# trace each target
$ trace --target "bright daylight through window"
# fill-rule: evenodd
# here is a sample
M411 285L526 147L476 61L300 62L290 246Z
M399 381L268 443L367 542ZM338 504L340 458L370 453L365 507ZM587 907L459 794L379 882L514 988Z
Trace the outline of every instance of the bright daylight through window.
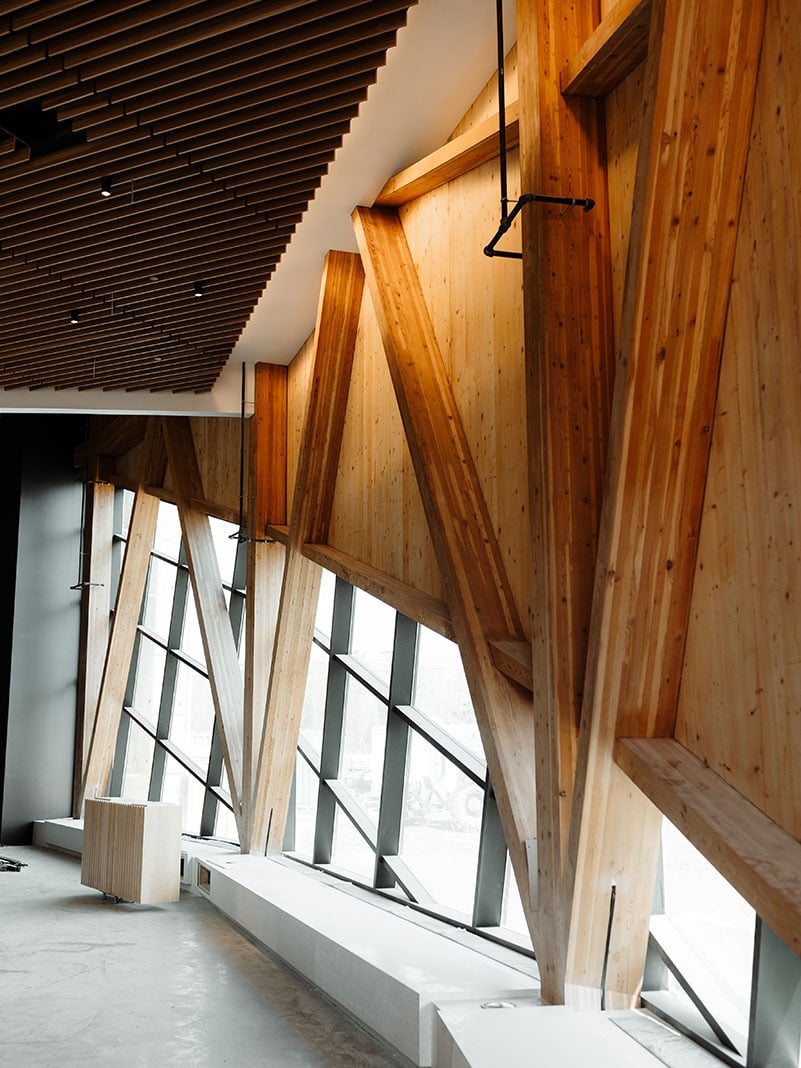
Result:
M532 951L488 776L484 753L456 644L403 616L366 593L324 571L302 719L292 805L285 844L288 854L528 952ZM115 758L110 792L129 798L173 801L182 805L184 832L236 841L236 831L215 722L212 698L176 508L162 501ZM244 627L244 546L237 543L235 526L212 518L212 531L235 640L239 646ZM132 500L128 491L118 491L116 538L118 549L124 543Z

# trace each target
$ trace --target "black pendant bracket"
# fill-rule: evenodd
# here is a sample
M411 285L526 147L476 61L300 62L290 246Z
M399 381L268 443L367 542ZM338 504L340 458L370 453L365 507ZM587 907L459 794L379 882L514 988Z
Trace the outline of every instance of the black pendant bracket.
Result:
M499 240L508 232L517 216L526 204L537 203L557 204L564 205L565 209L576 207L580 207L586 212L590 211L595 205L594 199L586 198L566 197L541 194L524 194L519 197L511 211L506 212L506 203L502 204L504 211L498 229L493 237L483 250L488 257L497 257L517 259L523 259L522 253L498 250L496 246Z

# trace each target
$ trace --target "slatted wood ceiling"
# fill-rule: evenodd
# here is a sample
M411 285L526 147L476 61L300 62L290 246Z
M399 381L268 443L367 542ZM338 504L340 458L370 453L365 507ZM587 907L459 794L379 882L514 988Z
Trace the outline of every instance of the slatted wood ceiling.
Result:
M270 277L415 0L0 0L0 231L0 383L2 387L204 391L212 387L266 282ZM102 179L112 179L112 196L100 197ZM38 134L29 116L54 128ZM203 299L194 298L195 282L202 282Z

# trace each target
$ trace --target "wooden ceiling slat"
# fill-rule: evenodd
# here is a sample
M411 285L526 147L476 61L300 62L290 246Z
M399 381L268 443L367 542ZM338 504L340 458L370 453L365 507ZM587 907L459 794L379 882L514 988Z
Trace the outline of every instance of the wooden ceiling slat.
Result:
M151 0L93 0L90 9L82 11L68 6L59 12L33 20L29 16L28 25L31 29L31 40L47 42L53 50L60 53L86 45L113 34L140 26L150 17L155 18L199 4L197 0L161 0L157 3Z
M408 3L398 0L123 0L0 1L0 101L40 101L87 141L48 153L16 147L13 137L0 141L0 194L4 227L0 239L0 388L208 390L213 384L320 183L405 18ZM114 197L101 201L98 187L103 177L113 178ZM204 283L202 301L191 295L196 280ZM72 308L80 309L79 325L68 323ZM126 194L133 178L133 203Z
M143 25L75 50L63 53L66 65L72 68L80 66L84 78L93 79L128 66L138 60L170 52L174 49L207 41L220 33L244 27L290 7L295 0L273 0L268 10L264 0L207 0L189 10L159 19L149 19ZM249 12L247 8L254 8L256 12Z
M270 130L277 131L279 136L286 127L289 134L297 129L298 123L306 121L313 125L323 117L335 114L341 118L343 135L359 104L365 98L366 88L339 96L335 99L327 99L319 113L312 108L305 109L305 117L299 114L289 117L287 113L266 124L258 119L243 121L232 127L226 127L224 117L209 124L209 128L181 141L178 147L193 159L203 163L204 151L207 147L226 144L248 134Z
M211 211L219 204L219 193L206 179L183 173L143 187L141 182L137 184L135 200L131 203L127 184L114 175L114 195L110 198L101 198L96 179L82 185L81 205L65 206L62 201L62 210L51 215L32 211L25 215L21 214L4 221L3 237L15 236L37 241L50 237L64 237L64 245L71 240L70 235L83 232L87 238L95 228L110 224L112 219L121 225L142 221L142 216L193 204L203 204Z
M3 0L3 8L7 6L13 11L13 21L15 29L25 29L57 16L62 13L69 11L73 17L82 18L85 14L83 10L90 4L94 5L97 0L21 0ZM147 0L138 0L138 2L147 2Z
M326 33L310 38L303 26L295 33L281 38L282 47L266 57L259 41L249 48L231 52L222 70L218 62L208 62L209 70L204 73L195 64L191 76L166 88L131 96L124 88L113 96L114 103L124 100L127 110L137 113L142 122L180 114L186 106L185 101L199 96L212 101L211 93L220 89L239 91L236 87L243 80L248 80L248 88L254 89L277 83L291 83L310 76L318 85L321 73L379 49L373 42L376 38L396 31L398 21L389 14L398 8L397 0L373 6L380 10L354 26L350 12L342 13L326 22ZM334 32L338 23L344 28Z
M158 121L142 120L138 113L126 117L131 125L141 121L141 127L149 130L154 138L165 134L171 143L182 138L188 128L208 122L209 117L244 114L251 118L256 113L263 119L287 111L320 104L320 79L310 86L305 78L298 85L295 81L269 85L262 89L252 89L247 84L244 90L223 92L218 100L204 94L198 106L183 110L177 118L168 118ZM375 64L385 50L380 48L365 56L359 56L345 64L336 64L326 73L325 84L328 93L341 95L365 84L365 78L375 78ZM87 135L93 139L106 137L117 132L117 126L124 117L121 106L106 109L105 115L118 111L114 118L100 122L89 122L90 116L78 121L86 123Z
M113 91L113 100L118 99L116 91L124 85L126 93L135 94L182 83L186 79L218 67L224 69L231 60L230 53L235 51L247 58L247 48L258 43L262 55L267 55L270 47L265 41L295 27L301 27L343 11L355 9L354 21L358 21L366 0L328 0L324 3L309 3L289 12L264 5L263 18L246 26L229 30L219 29L213 37L202 41L174 46L169 55L144 53L137 58L131 58L123 69L104 74L92 73L97 92Z
M159 242L184 237L203 239L205 234L213 234L225 230L231 233L250 233L263 236L267 242L270 236L265 220L254 215L244 219L236 203L209 215L202 204L184 212L174 213L169 211L153 214L145 221L127 227L116 227L112 218L102 229L97 229L90 235L79 235L75 240L55 243L38 239L28 243L12 237L4 237L4 247L37 255L42 261L53 264L69 259L75 262L105 255L108 250L118 250L124 246L127 252L136 255Z
M234 114L257 108L259 114L268 115L285 108L300 106L307 100L319 100L320 92L339 93L365 85L372 85L376 79L376 62L380 60L382 52L371 51L358 59L332 66L329 70L291 82L270 82L262 89L254 87L245 94L234 93L230 88L220 90L206 98L194 96L189 99L190 109L161 116L153 109L148 110L146 122L157 133L172 132L177 126L183 132L192 126L203 125L212 117L229 113Z
M179 256L200 244L211 255L217 250L241 244L260 248L267 255L276 249L269 231L264 224L257 230L247 223L231 221L222 230L215 220L203 226L197 226L168 240L144 232L135 244L118 245L113 242L98 245L80 254L63 257L58 251L41 249L37 262L70 278L81 278L85 268L101 263L105 270L152 262L154 258L163 256L164 247L169 247L172 256Z
M125 289L110 294L84 293L77 292L69 298L53 285L40 285L3 296L2 308L3 330L0 353L14 335L15 324L23 324L28 337L37 335L49 321L63 328L71 309L78 306L82 319L91 321L96 313L138 316L162 324L175 309L193 320L204 309L225 310L237 294L248 292L258 296L265 284L251 271L247 276L231 275L184 279L182 284L169 290L158 288L152 293L138 296ZM199 301L193 294L194 281L202 281L206 293Z

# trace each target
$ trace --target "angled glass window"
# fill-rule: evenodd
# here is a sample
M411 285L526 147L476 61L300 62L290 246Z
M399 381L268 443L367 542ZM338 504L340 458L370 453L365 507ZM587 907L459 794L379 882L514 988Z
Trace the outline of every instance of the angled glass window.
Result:
M129 722L128 727L128 739L125 760L121 797L132 800L147 800L155 744L153 738L134 722Z
M330 641L335 587L335 576L329 571L323 569L315 623L315 628L327 645Z
M333 836L332 866L342 871L353 875L361 882L372 883L375 860L374 853L340 806L336 808Z
M400 855L437 904L471 917L473 907L483 801L483 791L435 748L413 731L411 737L404 804Z
M339 778L350 793L368 812L377 813L380 798L386 731L387 707L354 678L348 678L346 693Z
M167 802L180 805L182 810L182 828L185 833L198 834L200 829L200 822L205 791L203 784L176 760L167 755L166 762L166 770L161 800Z
M168 636L176 581L177 569L174 564L166 562L155 556L151 556L143 612L143 625L166 642Z
M458 647L455 643L426 628L421 626L418 644L414 690L412 703L429 718L442 727L480 760L484 761L484 753Z
M181 530L177 507L167 502L160 501L153 547L154 551L174 561L178 560L181 541Z
M210 685L208 679L183 663L178 663L173 709L169 733L169 738L185 756L205 772L208 764L214 725L214 711Z
M395 611L367 593L356 589L354 601L353 626L350 653L356 661L388 686L390 680L395 622Z
M157 722L163 682L166 654L164 649L143 635L139 647L138 663L133 692L133 707L142 719L154 728Z

